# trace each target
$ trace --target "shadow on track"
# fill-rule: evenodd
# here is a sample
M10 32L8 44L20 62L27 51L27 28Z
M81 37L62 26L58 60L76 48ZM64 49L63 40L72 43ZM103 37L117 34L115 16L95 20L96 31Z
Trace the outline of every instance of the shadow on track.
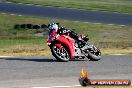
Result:
M62 62L60 61L59 61L52 57L50 58L48 57L47 59L46 57L40 58L42 59L35 57L37 58L31 57L33 58L29 57L30 58L26 57L5 57L1 58L0 56L0 59L14 61L12 60L17 61L26 61L39 62ZM68 62L73 62L76 61L74 62L83 61L91 61L89 60L84 59L82 60L71 60Z
M27 61L40 62L60 62L56 60L51 58L52 59L44 59L46 58L42 59L34 58L35 59L27 58L0 58L1 59L8 60L13 61L11 60L23 61Z
M9 60L9 61L13 61L14 60L14 61L32 61L32 62L62 62L62 61L59 61L53 57L42 57L40 56L40 57L15 57L13 56L13 57L0 57L0 60ZM91 61L90 59L84 58L84 59L74 59L74 60L70 60L69 62L81 62L81 61ZM92 61L93 62L93 61ZM95 61L94 62L95 62Z
M41 62L58 62L56 60L50 59L24 59L20 58L17 58L13 59L4 59L7 60L15 60L24 61L28 61Z

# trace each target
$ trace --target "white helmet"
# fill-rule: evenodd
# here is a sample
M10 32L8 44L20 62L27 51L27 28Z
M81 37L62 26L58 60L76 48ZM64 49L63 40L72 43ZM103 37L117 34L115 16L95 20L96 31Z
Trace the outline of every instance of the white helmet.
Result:
M48 25L48 29L51 30L56 30L57 33L59 27L58 26L56 23L51 23L49 24Z

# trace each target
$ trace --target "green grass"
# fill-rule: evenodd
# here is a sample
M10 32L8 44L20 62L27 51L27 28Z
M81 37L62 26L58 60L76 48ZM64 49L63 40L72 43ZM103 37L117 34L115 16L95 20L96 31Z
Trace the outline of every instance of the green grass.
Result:
M2 1L6 1L20 3L18 2L25 3L30 3L38 5L51 6L61 7L74 8L82 9L93 10L105 11L118 12L128 13L132 13L132 0L0 0Z
M132 54L132 27L130 26L124 26L115 25L115 26L104 24L96 24L92 23L76 22L67 20L57 19L44 18L40 18L25 16L21 16L21 17L13 15L1 14L0 15L0 55L26 55L30 56L39 55L51 55L50 50L46 44L46 38L48 37L41 38L43 37L38 37L34 36L37 32L37 30L18 29L14 29L14 25L17 24L31 23L34 24L47 24L51 22L57 22L61 23L62 26L69 28L76 29L73 31L75 31L79 34L88 34L91 42L97 45L103 52L103 54L108 54L115 53L113 54L119 53L123 53ZM45 34L48 34L46 30L45 29Z

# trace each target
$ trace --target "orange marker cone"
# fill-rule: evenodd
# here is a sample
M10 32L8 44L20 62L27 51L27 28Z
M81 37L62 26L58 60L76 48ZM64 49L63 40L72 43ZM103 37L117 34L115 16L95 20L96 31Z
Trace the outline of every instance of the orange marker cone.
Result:
M86 72L85 73L84 68L82 68L82 77L84 77L88 78L88 72Z

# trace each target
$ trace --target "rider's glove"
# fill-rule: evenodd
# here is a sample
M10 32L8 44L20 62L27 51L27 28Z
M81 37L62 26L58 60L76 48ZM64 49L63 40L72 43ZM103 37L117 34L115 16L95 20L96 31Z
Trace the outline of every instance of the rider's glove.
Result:
M50 45L51 44L50 40L47 40L47 45Z

